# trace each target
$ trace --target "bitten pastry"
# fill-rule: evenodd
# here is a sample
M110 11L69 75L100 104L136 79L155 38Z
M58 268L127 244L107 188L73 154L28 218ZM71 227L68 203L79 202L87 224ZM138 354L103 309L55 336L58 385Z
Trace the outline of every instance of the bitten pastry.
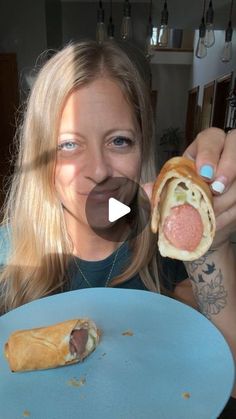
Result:
M203 255L211 247L215 233L215 218L212 203L212 195L209 187L205 181L197 174L193 160L182 157L174 157L166 162L157 178L153 188L152 199L152 211L151 228L154 233L158 233L158 245L161 255L180 260L187 261L195 260Z
M81 361L95 349L99 340L99 332L95 324L92 320L87 318L79 319L69 320L46 327L37 328L26 330L19 330L12 333L5 345L5 356L7 359L10 367L13 372L35 370L53 368L74 363Z

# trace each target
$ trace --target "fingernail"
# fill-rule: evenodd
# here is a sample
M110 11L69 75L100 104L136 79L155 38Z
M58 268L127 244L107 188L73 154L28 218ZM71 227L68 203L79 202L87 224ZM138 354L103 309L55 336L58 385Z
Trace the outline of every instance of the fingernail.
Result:
M201 176L208 179L212 179L214 174L214 170L212 166L208 165L203 165L200 169L199 173L200 173Z
M221 194L224 192L226 187L224 181L225 183L225 178L219 178L215 180L211 185L211 189L215 192Z

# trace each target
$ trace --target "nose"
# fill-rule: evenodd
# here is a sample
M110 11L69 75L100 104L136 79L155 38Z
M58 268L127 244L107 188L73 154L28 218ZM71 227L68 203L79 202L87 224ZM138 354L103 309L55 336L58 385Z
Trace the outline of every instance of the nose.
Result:
M111 176L112 176L112 168L109 159L104 150L99 148L100 147L93 147L90 151L87 156L86 163L85 177L92 180L95 184L97 184L101 183Z

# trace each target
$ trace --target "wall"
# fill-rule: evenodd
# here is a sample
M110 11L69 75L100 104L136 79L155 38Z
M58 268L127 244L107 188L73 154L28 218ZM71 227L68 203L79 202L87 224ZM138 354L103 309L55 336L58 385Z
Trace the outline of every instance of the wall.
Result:
M225 35L225 31L215 31L215 43L210 49L209 47L207 55L204 59L199 59L194 56L191 78L190 79L190 88L200 85L199 96L199 105L201 105L203 96L204 85L222 76L230 73L234 71L236 77L236 31L233 32L233 37L232 41L233 49L233 53L232 60L228 63L223 63L220 59L224 43ZM194 47L194 51L196 48L198 37L198 30L195 36Z
M185 128L185 124L189 83L191 71L191 66L183 65L178 65L154 64L152 67L152 89L158 91L156 114L156 135L157 153L158 165L161 165L169 157L166 153L165 148L159 146L161 135L166 128L173 127L178 127L184 132Z
M9 0L1 3L0 26L0 52L16 52L21 90L26 96L31 80L30 75L38 56L48 48L58 48L69 41L89 37L95 39L96 23L98 1L85 2L50 0L23 0L19 1ZM236 34L234 30L234 57L232 63L224 64L218 59L220 43L223 45L224 31L216 31L216 44L210 49L207 58L200 60L194 58L193 73L190 72L190 67L184 66L178 66L152 65L153 83L153 88L158 90L157 117L157 135L160 135L162 130L170 125L184 127L187 98L187 90L197 85L201 85L199 100L202 100L203 85L216 78L236 68ZM149 2L131 2L131 9L134 31L134 43L143 51L149 10ZM199 5L191 3L191 16L177 5L174 0L168 1L170 26L192 28L199 19ZM121 22L123 13L123 2L113 2L113 13L116 38L119 38ZM220 17L224 23L227 19L227 9L223 8L225 1L214 2L216 10L215 15L216 26L222 26L222 22L218 22ZM153 21L156 25L160 21L161 4L155 2L153 10ZM110 8L109 2L103 1L105 12L105 23L108 23ZM190 2L186 1L186 11Z
M78 40L86 38L96 39L96 28L97 16L98 2L88 2L90 3L83 2L67 1L62 3L63 44L73 40ZM141 48L143 48L146 36L146 28L148 17L149 7L149 3L138 3L134 4L131 4L131 11L133 26L134 43ZM113 9L112 13L113 17L113 22L115 25L115 38L120 39L120 31L123 13L123 3L114 2L113 5ZM108 24L110 13L110 8L109 3L103 1L103 6L105 14L105 24Z
M17 54L17 61L19 76L19 82L22 96L27 93L28 87L25 77L34 65L39 54L47 48L45 18L45 11L44 0L30 1L32 0L23 0L19 1L11 0L1 2L0 25L0 52L8 53L13 52Z
M191 30L198 28L201 20L203 4L203 0L199 1L181 0L168 0L169 20L169 25L174 28L193 29ZM230 0L214 0L213 3L215 13L214 18L214 24L217 29L223 29L228 20ZM153 0L152 3L153 19L153 23L155 26L160 23L161 11L163 8L164 0ZM148 14L150 0L131 0L132 10L132 17L136 16L136 12L139 8L140 3L142 2ZM86 2L85 10L89 7L92 13L94 9L93 4L98 4L99 3L92 0L62 0L62 4L70 4L79 2L81 4ZM123 0L113 0L114 16L119 17L118 10L122 10ZM236 8L234 6L232 20L233 24L236 25ZM108 10L110 0L103 0L103 5L106 10ZM141 15L143 21L147 15L146 14ZM84 25L89 24L89 21L84 20ZM206 9L208 6L208 0L206 2Z
M46 30L47 44L47 48L53 49L57 49L61 47L62 45L62 5L60 0L46 0L45 3Z
M161 132L166 127L173 126L177 126L184 130L187 101L187 93L189 85L190 72L191 67L183 65L169 65L162 64L158 65L152 65L152 72L153 76L152 81L153 89L158 91L158 99L156 113L158 131Z
M200 86L198 102L200 106L202 105L204 86L208 83L227 74L233 72L236 78L236 30L233 34L233 59L228 63L223 63L220 59L225 38L225 31L219 30L215 30L215 43L213 47L209 48L207 56L203 59L198 59L193 53L193 64L189 66L166 64L160 64L152 65L152 71L153 89L158 90L158 97L156 113L156 134L157 152L159 156L160 165L166 158L165 153L159 145L161 135L164 129L168 127L180 127L184 132L185 126L188 95L188 91L193 87ZM195 31L194 49L195 54L198 38L198 31ZM171 59L171 53L169 55Z

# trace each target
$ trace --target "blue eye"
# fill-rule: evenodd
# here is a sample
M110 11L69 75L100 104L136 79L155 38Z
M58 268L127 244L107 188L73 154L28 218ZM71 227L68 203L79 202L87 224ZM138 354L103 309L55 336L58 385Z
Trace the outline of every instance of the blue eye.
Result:
M113 142L115 145L116 146L129 146L133 145L133 141L126 137L120 136L116 136L118 137L114 138Z
M66 141L58 145L58 150L67 151L71 151L75 150L75 149L77 145L75 142L71 141Z

